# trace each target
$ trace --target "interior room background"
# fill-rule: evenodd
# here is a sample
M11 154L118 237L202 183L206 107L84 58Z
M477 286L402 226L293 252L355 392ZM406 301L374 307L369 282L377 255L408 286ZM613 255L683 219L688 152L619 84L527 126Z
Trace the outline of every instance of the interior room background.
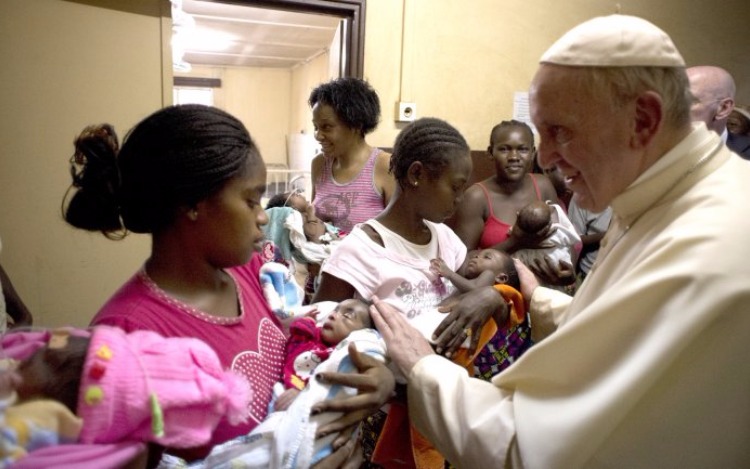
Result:
M137 270L149 254L149 236L133 234L119 243L71 228L62 221L60 205L70 181L68 160L73 151L73 140L84 126L105 121L114 125L121 137L137 122L158 108L172 103L173 70L169 50L172 29L169 0L1 0L0 7L0 202L1 261L40 326L85 325L106 299ZM544 50L567 29L590 17L614 13L618 6L622 13L642 16L669 32L689 65L710 64L726 67L738 82L738 103L750 103L750 49L747 45L750 4L747 0L619 0L571 0L564 2L541 0L370 0L366 2L364 76L379 93L383 110L381 125L367 140L374 145L390 148L402 124L396 122L396 102L417 102L417 115L446 118L464 134L473 150L486 149L491 126L512 116L514 93L526 90ZM238 106L229 110L241 117L258 143L266 163L287 163L287 137L293 133L312 131L306 99L311 88L331 75L328 58L295 71L226 69L222 78L223 99ZM238 88L261 87L263 99L246 97Z

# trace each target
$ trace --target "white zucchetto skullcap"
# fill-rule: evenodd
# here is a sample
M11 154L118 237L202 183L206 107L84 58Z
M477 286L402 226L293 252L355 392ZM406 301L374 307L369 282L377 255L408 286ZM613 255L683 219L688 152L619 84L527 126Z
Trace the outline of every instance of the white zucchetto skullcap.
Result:
M669 67L685 67L685 62L669 36L658 27L639 17L615 14L609 16L597 17L580 24L569 31L553 44L543 55L540 62L568 66L611 67L640 66Z

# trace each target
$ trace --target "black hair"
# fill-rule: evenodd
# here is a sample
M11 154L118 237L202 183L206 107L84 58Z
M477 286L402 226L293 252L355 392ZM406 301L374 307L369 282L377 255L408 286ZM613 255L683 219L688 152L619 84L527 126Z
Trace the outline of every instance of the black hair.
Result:
M63 210L66 221L76 227L92 231L100 231L110 238L120 238L129 231L140 233L152 233L160 231L171 223L180 207L191 207L220 190L227 181L242 174L251 163L262 162L258 149L243 124L237 119L224 111L208 106L191 104L164 108L154 113L135 126L127 135L122 148L118 151L115 130L108 124L87 127L74 142L76 150L71 162L74 194L66 208L63 199Z
M79 394L85 360L90 342L89 338L85 337L69 336L67 345L61 348L52 348L45 346L35 351L30 357L19 364L19 369L26 367L34 367L43 362L46 370L53 375L55 379L49 379L40 384L34 382L33 397L44 397L56 400L64 404L71 412L76 413Z
M287 203L292 192L285 192L276 194L269 199L266 205L265 209L267 209L287 206Z
M508 121L503 121L493 127L490 134L490 146L494 145L493 139L495 132L501 129L506 128L519 128L525 131L528 135L533 147L534 143L534 135L532 130L530 126L526 123L521 121L515 120L510 120Z
M389 171L400 184L405 181L409 167L415 162L420 161L424 166L431 178L439 177L443 168L449 165L457 152L466 153L470 151L468 144L458 130L446 122L436 118L421 118L409 124L400 132L395 141L390 163Z
M351 77L342 77L317 86L311 93L308 100L310 107L320 103L331 106L339 119L351 129L358 129L363 136L373 131L378 125L381 111L379 99L377 93L365 80Z

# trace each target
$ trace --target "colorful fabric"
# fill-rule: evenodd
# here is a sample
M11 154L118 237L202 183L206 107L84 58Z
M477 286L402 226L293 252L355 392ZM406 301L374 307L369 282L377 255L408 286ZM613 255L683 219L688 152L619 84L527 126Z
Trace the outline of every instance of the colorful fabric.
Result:
M0 468L10 467L29 453L40 449L76 441L81 430L83 422L62 403L48 399L42 399L16 404L7 399L0 402Z
M378 215L384 208L383 194L375 186L374 171L377 157L381 150L377 148L373 148L368 160L358 175L351 181L347 183L339 183L334 180L332 173L332 158L324 157L324 166L319 178L315 182L315 196L313 203L317 217L332 224L337 228L346 232L351 232L354 226Z
M295 278L287 266L274 262L267 262L260 268L259 278L266 301L275 315L280 319L285 319L294 316L302 306L304 301L304 291L297 283Z
M246 265L225 270L235 282L241 316L231 318L214 316L185 304L171 297L154 283L143 270L137 273L107 302L93 320L92 325L109 325L119 327L127 331L142 330L154 331L165 337L193 337L201 340L213 348L217 354L223 367L239 373L251 383L253 391L253 399L249 406L249 422L234 426L223 420L214 432L210 446L226 441L236 436L246 434L265 418L273 393L273 384L281 380L286 339L279 322L266 303L259 279L259 271L262 264L262 258L256 253Z

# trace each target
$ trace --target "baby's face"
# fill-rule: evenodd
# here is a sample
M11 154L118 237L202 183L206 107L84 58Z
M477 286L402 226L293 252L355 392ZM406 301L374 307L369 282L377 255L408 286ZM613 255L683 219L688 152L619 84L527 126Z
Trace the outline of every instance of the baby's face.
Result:
M323 342L329 345L337 344L346 337L353 331L370 327L370 318L368 308L363 302L355 299L349 299L341 302L336 308L327 318L321 329L321 335Z
M309 203L305 198L305 197L298 193L294 193L290 195L286 205L299 211L303 213L307 210Z
M303 211L303 231L307 240L317 243L320 243L320 237L326 233L326 228L324 222L315 215L313 206L311 204L304 213Z
M501 252L495 249L482 249L484 250L474 251L470 258L465 270L466 278L472 279L478 277L483 271L492 271L495 275L504 272L505 261L507 254Z

